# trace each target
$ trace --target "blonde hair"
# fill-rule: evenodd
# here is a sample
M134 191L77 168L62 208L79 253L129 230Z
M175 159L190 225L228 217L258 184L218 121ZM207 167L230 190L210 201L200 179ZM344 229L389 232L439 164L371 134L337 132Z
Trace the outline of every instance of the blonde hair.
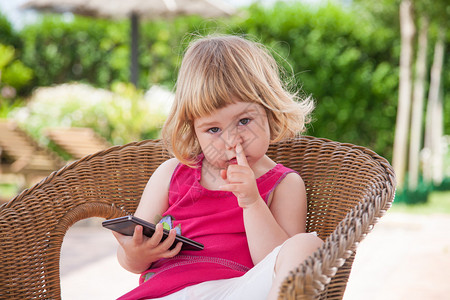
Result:
M280 70L272 55L260 44L235 36L208 36L194 41L188 48L183 59L178 76L174 103L162 130L162 137L170 152L182 163L192 166L201 152L200 146L197 141L194 129L194 119L206 116L221 108L233 103L233 98L241 101L260 104L265 108L270 126L271 142L275 142L292 137L304 131L306 123L310 121L309 116L314 107L312 99L300 99L294 94L288 92L280 78Z

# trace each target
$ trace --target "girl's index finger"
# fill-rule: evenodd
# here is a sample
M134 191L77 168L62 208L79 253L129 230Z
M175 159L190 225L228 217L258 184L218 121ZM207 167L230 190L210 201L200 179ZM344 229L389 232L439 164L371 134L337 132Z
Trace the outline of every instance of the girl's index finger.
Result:
M238 166L239 165L245 166L249 166L245 155L244 150L241 144L239 143L237 143L235 148L236 154L236 158Z

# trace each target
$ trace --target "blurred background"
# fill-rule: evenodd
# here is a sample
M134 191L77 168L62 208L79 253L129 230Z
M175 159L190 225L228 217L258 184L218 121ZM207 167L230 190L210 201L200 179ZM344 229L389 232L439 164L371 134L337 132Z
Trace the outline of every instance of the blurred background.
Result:
M0 0L0 205L67 163L112 145L119 145L138 140L157 138L172 102L177 73L184 50L191 40L199 35L218 33L245 35L268 46L284 70L283 75L290 89L316 99L316 111L306 134L368 147L389 160L397 173L398 188L389 224L379 227L392 234L388 228L411 228L411 224L422 224L415 218L450 218L450 40L449 27L450 5L447 0L390 0L370 1L356 0L326 1L224 0L124 1L102 0ZM444 244L444 253L449 261L448 244Z

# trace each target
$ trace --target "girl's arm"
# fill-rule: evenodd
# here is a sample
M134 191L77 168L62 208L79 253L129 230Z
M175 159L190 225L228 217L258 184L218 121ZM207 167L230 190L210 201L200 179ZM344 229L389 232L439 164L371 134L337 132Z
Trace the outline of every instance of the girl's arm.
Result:
M244 222L252 259L255 264L260 261L277 246L281 244L289 238L298 233L305 232L306 224L306 193L303 181L299 175L295 173L289 173L276 188L274 192L270 208L266 204L261 197L251 205L243 209L244 213Z
M253 262L256 264L260 261L277 246L281 244L290 237L301 232L305 232L306 222L306 193L303 181L299 175L295 173L288 174L277 187L274 191L270 209L259 194L254 173L249 166L241 145L237 145L236 150L238 165L230 165L227 170L226 177L230 183L222 187L222 190L227 190L232 192L237 196L239 204L243 209L244 221L249 247Z
M132 237L113 232L119 243L117 254L118 260L122 267L133 273L141 273L149 268L152 263L161 258L167 258L175 256L181 249L181 242L174 249L170 250L169 249L175 239L176 234L175 230L171 230L169 236L165 241L161 243L161 239L163 234L163 229L161 224L157 224L155 233L150 239L142 234L143 229L142 226L136 226ZM145 188L137 209L134 215L153 224L155 216L163 214L168 208L168 194L170 181L174 170L178 163L177 159L170 159L159 166L149 180Z

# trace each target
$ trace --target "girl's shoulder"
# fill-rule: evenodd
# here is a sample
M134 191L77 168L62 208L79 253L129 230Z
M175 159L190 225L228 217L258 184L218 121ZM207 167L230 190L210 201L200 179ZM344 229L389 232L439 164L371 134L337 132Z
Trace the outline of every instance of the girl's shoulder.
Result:
M174 157L172 158L171 158L167 160L161 164L161 167L164 166L164 168L174 168L180 163L178 159Z
M170 158L164 162L155 170L154 175L158 176L159 177L163 177L170 178L178 165L179 165L180 162L175 158Z

